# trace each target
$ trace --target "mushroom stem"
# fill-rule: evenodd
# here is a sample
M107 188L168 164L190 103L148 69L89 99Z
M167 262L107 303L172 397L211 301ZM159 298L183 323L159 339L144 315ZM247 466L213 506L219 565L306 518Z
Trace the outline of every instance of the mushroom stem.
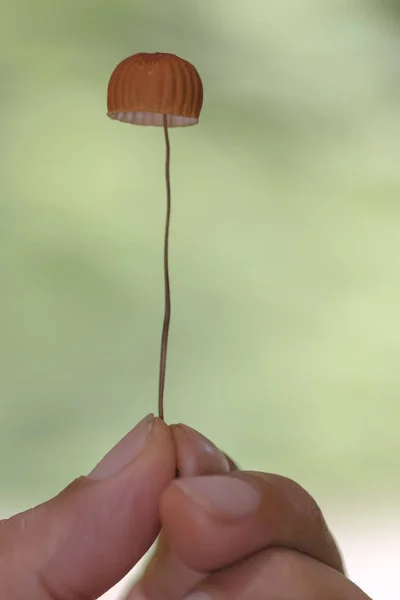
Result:
M158 413L160 418L164 420L164 393L166 365L168 339L171 310L170 283L169 278L169 235L171 211L171 195L170 172L170 145L168 132L167 115L163 114L163 123L166 148L166 154L165 173L167 196L167 206L165 230L164 245L164 274L165 296L165 309L161 343L160 369L159 382Z

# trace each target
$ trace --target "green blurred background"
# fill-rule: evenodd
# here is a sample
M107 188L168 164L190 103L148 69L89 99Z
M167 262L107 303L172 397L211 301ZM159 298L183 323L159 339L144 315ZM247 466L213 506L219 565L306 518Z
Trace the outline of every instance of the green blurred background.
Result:
M362 501L365 505L396 501L400 490L400 259L399 16L396 3L329 0L200 0L117 0L2 0L0 7L0 120L1 126L0 233L0 395L0 505L22 507L39 502L91 468L110 447L145 414L156 409L159 349L163 313L162 243L165 211L163 130L122 125L106 118L106 87L114 66L127 55L140 51L171 51L194 63L202 77L206 94L199 126L171 131L173 210L171 241L172 318L166 390L166 417L169 422L183 421L205 433L247 468L279 472L297 479L318 497L338 504Z

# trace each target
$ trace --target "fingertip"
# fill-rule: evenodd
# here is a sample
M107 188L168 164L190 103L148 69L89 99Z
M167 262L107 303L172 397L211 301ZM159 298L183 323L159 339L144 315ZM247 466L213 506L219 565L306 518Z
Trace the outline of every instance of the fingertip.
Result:
M240 556L241 548L249 545L245 531L251 526L260 508L261 496L259 487L250 480L233 474L225 474L186 478L171 483L163 493L160 506L161 519L164 532L172 549L189 568L199 571L209 571L224 566L233 557ZM197 544L192 544L195 538Z
M161 419L155 418L151 437L142 451L119 471L97 480L90 477L80 478L48 504L50 519L58 528L57 537L54 541L52 555L42 570L44 578L57 597L63 597L59 590L72 589L78 597L98 597L123 577L142 557L154 542L160 530L159 504L162 492L174 478L175 464L175 452L171 434L168 427Z
M176 454L177 468L181 477L191 477L191 476L216 474L229 472L230 468L228 460L225 456L213 442L203 435L194 429L184 424L180 423L170 427L175 446Z
M170 482L174 479L175 475L176 464L175 447L169 426L161 419L157 417L154 420L153 432L151 440L147 447L145 452L140 455L125 469L128 473L130 468L142 473L144 478L151 479L154 483L158 483L160 490L164 488Z
M296 483L282 477L264 473L246 472L238 472L220 476L186 478L169 485L162 496L161 513L163 528L170 544L178 556L192 568L202 571L212 571L262 549L278 545L304 553L343 573L343 567L339 551L314 500Z

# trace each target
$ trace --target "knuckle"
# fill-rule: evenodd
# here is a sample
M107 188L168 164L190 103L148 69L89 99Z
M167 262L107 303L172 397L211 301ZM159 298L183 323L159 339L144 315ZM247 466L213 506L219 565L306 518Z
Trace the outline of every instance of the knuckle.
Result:
M276 493L275 502L284 503L291 513L297 525L296 535L299 536L296 545L296 549L312 556L316 556L316 552L315 547L319 548L318 555L319 558L340 572L344 571L342 559L334 538L329 529L322 511L313 497L300 485L292 479L278 475L265 475L266 479L270 485L274 486Z
M268 482L277 488L286 501L290 504L292 509L300 516L304 516L314 522L319 526L323 524L326 527L324 518L321 509L315 500L302 486L292 479L284 476L273 474L275 475L266 475Z

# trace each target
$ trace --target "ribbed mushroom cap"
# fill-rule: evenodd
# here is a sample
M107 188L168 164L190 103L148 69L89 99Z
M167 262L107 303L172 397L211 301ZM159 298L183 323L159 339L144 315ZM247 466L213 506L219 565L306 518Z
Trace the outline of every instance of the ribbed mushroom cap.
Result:
M163 126L163 115L167 115L167 127L174 127L194 125L198 122L203 102L203 88L199 74L193 65L173 54L165 53L138 53L123 60L114 70L109 81L107 98L108 116L112 119L139 125L146 125Z

